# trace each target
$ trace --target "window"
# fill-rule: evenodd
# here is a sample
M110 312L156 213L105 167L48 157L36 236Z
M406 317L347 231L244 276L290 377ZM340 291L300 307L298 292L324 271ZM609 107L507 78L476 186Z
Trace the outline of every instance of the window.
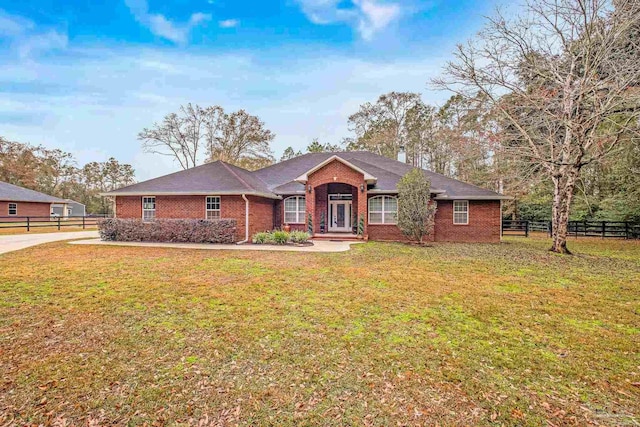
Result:
M8 215L17 215L17 203L9 203L8 206Z
M284 200L284 224L303 224L305 221L306 204L306 200L304 196L293 196Z
M468 201L464 200L453 200L453 223L459 225L467 225L469 217L469 208Z
M220 204L221 206L221 200L219 196L206 196L206 220L215 220L220 219L221 215Z
M142 219L145 221L149 221L155 219L156 200L154 196L147 197L142 197Z
M369 199L369 210L368 214L369 218L369 224L396 224L397 220L397 198L393 196L377 196Z

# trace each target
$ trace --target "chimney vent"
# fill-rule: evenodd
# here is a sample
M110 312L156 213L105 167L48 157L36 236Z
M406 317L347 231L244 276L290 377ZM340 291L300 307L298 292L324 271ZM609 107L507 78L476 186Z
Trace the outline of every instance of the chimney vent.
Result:
M399 149L397 159L400 162L405 163L407 162L405 148L404 146L400 146Z

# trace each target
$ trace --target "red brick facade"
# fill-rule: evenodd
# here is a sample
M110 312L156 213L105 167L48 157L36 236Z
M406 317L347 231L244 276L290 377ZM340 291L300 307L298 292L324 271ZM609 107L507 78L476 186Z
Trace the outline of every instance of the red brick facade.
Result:
M367 209L367 185L364 179L364 175L341 162L337 160L334 160L323 167L309 175L306 187L312 186L313 197L306 196L307 213L313 213L313 225L315 234L320 232L320 218L321 212L327 212L328 195L331 187L338 184L343 184L344 192L349 192L348 189L355 195L352 204L352 208L359 218L361 214L365 216L365 227L364 234L367 235L366 217ZM359 190L363 187L363 191Z
M467 225L457 225L453 224L453 201L438 201L437 210L435 220L435 241L464 242L499 242L501 237L500 235L501 225L501 204L499 200L476 201L470 199L469 204L469 220Z
M177 219L181 218L202 219L206 218L206 196L197 195L187 196L161 196L156 196L156 218L164 218ZM249 204L249 231L250 236L257 232L273 229L274 200L260 197L248 196ZM221 218L237 219L237 242L245 239L245 215L246 209L245 202L240 195L232 195L228 196L222 195L220 201ZM116 218L142 218L142 196L116 196Z
M500 202L496 200L482 201L469 201L469 223L465 225L453 225L453 201L437 201L437 208L435 219L434 233L428 240L444 242L500 242L501 215ZM396 225L376 225L368 224L369 239L383 241L407 241L407 239Z
M368 224L368 199L379 194L367 194L367 187L363 174L354 170L336 159L308 176L308 180L305 186L306 212L304 220L301 224L289 224L293 230L307 230L307 215L312 212L314 233L320 233L320 218L323 213L328 228L328 194L352 194L352 209L356 217L356 225L360 214L364 215L365 225L365 236L372 240L391 241L407 241L405 237L396 225ZM476 201L469 200L469 223L465 225L453 225L453 201L439 201L435 219L435 231L429 240L464 242L500 242L501 210L499 200ZM283 201L253 196L247 196L249 200L249 234L283 227L284 211L284 199L289 196L282 196ZM206 218L206 196L200 195L194 196L156 196L156 218ZM232 218L237 220L237 241L245 239L245 202L240 195L223 196L221 198L221 218ZM142 218L142 196L116 196L116 216L120 218ZM44 209L18 206L18 215L49 215L49 204L19 204L23 205L42 205ZM0 202L0 209L3 205L6 213L6 202ZM307 191L311 185L311 192Z
M51 203L22 202L0 201L0 217L9 217L2 220L5 221L12 221L12 219L9 215L9 203L17 203L17 212L16 217L24 217L28 216L33 217L49 217L51 213ZM15 221L25 221L25 218L16 218Z

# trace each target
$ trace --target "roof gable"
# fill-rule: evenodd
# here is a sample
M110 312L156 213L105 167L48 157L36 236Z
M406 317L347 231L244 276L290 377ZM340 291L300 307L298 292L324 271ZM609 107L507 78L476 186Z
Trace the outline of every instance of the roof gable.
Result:
M279 197L270 191L266 184L247 170L219 161L192 168L127 186L114 191L104 193L105 196L127 196L162 195L207 195L230 194L251 194L275 198Z
M15 185L0 181L0 200L7 201L42 203L67 203L64 199L59 198L40 192Z
M350 162L344 159L337 155L332 155L332 156L323 161L305 172L294 180L301 183L306 183L308 179L308 176L321 169L325 166L329 164L334 161L338 161L350 168L364 175L364 180L368 183L374 183L378 180L374 176Z

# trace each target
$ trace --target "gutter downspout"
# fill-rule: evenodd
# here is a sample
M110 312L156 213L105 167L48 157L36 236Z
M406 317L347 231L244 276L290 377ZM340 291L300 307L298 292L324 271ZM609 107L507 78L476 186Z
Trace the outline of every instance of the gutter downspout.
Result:
M243 244L248 242L249 240L249 201L244 193L241 195L245 203L245 239L242 241L236 243L238 244Z

